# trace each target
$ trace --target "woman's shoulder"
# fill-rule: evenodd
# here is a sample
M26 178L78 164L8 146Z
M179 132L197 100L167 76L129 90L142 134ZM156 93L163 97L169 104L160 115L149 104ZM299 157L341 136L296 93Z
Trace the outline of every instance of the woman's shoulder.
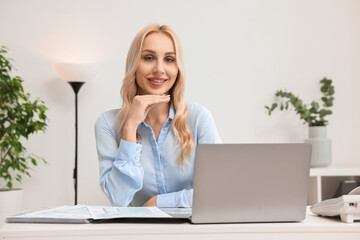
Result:
M95 127L108 128L109 128L112 130L116 130L117 128L117 115L120 110L121 109L111 109L113 110L109 110L102 113L100 115L97 119L95 125Z
M188 116L191 118L207 117L207 116L211 115L210 111L204 106L200 104L196 103L187 103L188 107Z
M107 118L111 118L116 117L116 116L120 110L121 109L114 109L106 111L101 114L102 115Z
M107 110L109 111L102 112L98 118L98 120L108 120L106 121L116 120L116 117L118 113L121 110L119 109L113 109L111 110Z

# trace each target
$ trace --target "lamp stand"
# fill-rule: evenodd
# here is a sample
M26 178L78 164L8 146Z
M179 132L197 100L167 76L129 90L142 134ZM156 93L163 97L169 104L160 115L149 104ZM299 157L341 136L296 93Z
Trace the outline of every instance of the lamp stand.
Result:
M85 82L69 81L67 82L70 84L74 91L75 95L75 165L73 173L74 182L75 196L75 205L77 205L77 195L78 173L78 100L77 96L80 89Z

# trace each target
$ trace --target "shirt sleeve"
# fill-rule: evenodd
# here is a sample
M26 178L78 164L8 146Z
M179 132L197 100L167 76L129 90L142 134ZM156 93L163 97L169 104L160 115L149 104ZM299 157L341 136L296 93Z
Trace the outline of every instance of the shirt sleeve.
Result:
M171 207L181 207L188 208L192 207L193 188L188 190L184 189L183 190L176 192L161 194L157 196L157 207L164 207L162 208Z
M117 139L115 134L112 130L103 113L97 120L95 124L95 132L97 149L99 161L100 175L100 186L110 201L112 205L125 207L129 205L133 198L136 192L142 189L144 172L139 160L142 147L140 144L128 142L122 139L119 146L117 144Z

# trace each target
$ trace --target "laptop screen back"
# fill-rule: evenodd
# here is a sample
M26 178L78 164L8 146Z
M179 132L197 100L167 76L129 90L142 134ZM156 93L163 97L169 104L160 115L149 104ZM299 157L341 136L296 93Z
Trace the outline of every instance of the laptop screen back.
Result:
M198 144L196 151L196 156L194 180L194 188L192 217L191 222L196 223L244 222L269 222L300 221L305 219L311 154L311 144Z

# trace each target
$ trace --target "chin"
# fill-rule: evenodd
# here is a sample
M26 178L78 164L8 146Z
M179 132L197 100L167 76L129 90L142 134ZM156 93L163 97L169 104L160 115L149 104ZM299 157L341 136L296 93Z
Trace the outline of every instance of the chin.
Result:
M147 92L146 90L144 95L163 95L168 93L169 91L170 90L158 89L154 90L156 89L149 89Z

